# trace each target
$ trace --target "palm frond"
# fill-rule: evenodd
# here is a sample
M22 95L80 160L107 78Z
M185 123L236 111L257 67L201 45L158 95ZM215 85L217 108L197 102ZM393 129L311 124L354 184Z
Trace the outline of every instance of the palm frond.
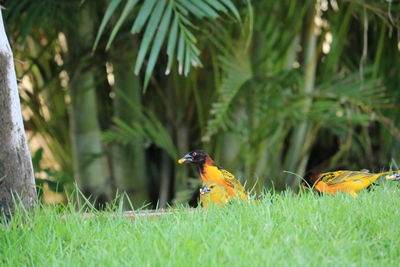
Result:
M23 42L26 37L32 33L32 30L36 30L38 28L43 28L48 33L56 34L58 30L68 25L73 25L71 18L68 14L70 14L78 11L80 0L43 0L39 1L23 0L14 1L12 0L6 0L3 5L5 9L3 12L6 25L12 25L13 37L17 39L20 38Z
M117 92L129 106L130 109L136 120L130 123L125 122L117 118L113 119L115 126L103 134L104 139L108 142L114 142L126 146L136 143L138 137L143 138L147 144L153 144L165 150L171 158L175 159L178 154L177 149L168 131L154 114L149 111L143 111L139 109L137 105L120 91Z
M202 139L204 141L209 141L212 135L216 133L221 128L226 127L227 116L230 105L237 94L242 87L252 76L250 61L246 52L247 51L238 51L237 55L229 55L220 57L221 66L225 73L225 75L218 90L219 96L218 100L214 103L212 105L210 112L210 118L208 121L206 132Z
M112 31L107 44L107 49L109 49L115 37L123 22L125 22L135 7L140 7L131 30L132 33L138 33L144 29L143 37L140 46L138 55L135 66L135 74L138 75L143 66L146 57L148 58L148 62L145 73L144 86L144 90L146 89L163 44L167 43L167 54L169 59L167 64L166 75L170 73L172 65L174 59L178 61L178 68L179 74L187 75L192 67L201 66L200 56L200 50L197 45L197 39L193 31L198 28L193 23L193 18L214 20L218 18L223 14L227 14L232 13L237 20L240 20L239 12L231 0L148 0L144 1L132 0L126 0L125 6L117 22ZM105 30L105 26L110 20L112 15L116 11L122 0L112 0L107 9L99 29L93 49L97 47L101 36ZM169 33L169 39L165 40L166 33Z

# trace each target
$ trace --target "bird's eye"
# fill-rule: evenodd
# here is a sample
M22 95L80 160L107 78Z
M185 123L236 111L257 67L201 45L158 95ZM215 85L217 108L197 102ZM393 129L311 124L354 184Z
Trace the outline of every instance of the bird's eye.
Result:
M211 189L215 187L213 184L212 186L210 186Z
M197 154L198 153L194 152L193 151L192 156L196 156Z

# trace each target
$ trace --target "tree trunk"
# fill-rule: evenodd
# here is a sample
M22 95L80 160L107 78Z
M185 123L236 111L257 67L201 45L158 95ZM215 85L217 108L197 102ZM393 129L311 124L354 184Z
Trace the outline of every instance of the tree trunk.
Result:
M29 148L26 140L21 111L12 51L6 35L3 23L2 15L0 9L0 215L4 214L9 217L13 212L15 208L15 201L21 201L26 208L31 206L36 202L37 198L33 169Z
M126 193L130 198L132 203L135 208L140 208L148 199L146 172L146 163L144 147L142 138L137 137L134 144L127 147L117 144L112 145L112 158L114 169L115 182L119 193ZM128 55L122 59L120 58L114 65L115 88L124 95L117 92L114 99L114 112L115 117L129 124L136 119L135 113L129 105L127 101L141 110L141 88L138 76L134 75L133 70L135 57L132 52L127 52Z
M163 152L161 158L160 182L159 198L158 203L158 208L166 208L169 200L170 194L170 185L171 187L170 173L171 169L170 160L165 152Z
M86 197L91 197L91 200L96 202L97 206L101 205L111 199L112 195L112 189L110 183L110 173L104 152L101 140L101 133L98 118L98 112L96 100L96 78L95 73L99 68L98 63L94 61L91 55L91 48L94 40L95 30L95 9L91 4L94 3L86 2L81 8L79 16L79 27L70 30L67 34L67 38L69 49L69 72L71 79L69 86L71 97L70 118L71 132L71 136L74 159L74 174L80 188Z
M303 107L304 114L307 114L312 104L312 100L311 95L314 90L318 51L316 47L317 43L316 26L314 21L316 14L316 5L312 3L309 22L304 48L305 50L303 62L304 70L304 86L300 93L304 94L307 97L304 102ZM309 121L304 121L294 128L291 138L290 147L286 156L285 169L286 170L293 172L303 177L304 175L309 156L309 142L306 141L309 138L311 126ZM299 183L299 179L290 174L286 176L286 183L289 188L296 189Z

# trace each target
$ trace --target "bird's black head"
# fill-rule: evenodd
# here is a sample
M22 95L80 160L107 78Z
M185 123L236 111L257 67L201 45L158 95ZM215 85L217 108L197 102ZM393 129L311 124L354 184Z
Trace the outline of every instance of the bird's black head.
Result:
M178 161L179 164L188 163L192 163L198 165L203 165L209 157L204 151L200 150L195 150L188 153L180 159Z
M308 188L312 188L316 180L318 180L318 179L320 175L319 174L311 173L306 174L300 182L300 183L303 188L303 189Z

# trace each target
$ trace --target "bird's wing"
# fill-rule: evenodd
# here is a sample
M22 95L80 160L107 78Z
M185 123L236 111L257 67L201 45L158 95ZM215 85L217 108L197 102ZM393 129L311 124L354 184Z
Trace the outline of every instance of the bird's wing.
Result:
M331 172L323 174L321 179L320 180L331 186L346 182L354 182L359 181L362 179L367 179L371 180L371 182L375 181L381 174L373 174L364 172L352 171L338 171L334 172Z
M224 181L229 185L233 187L237 190L239 191L243 191L244 190L243 187L240 182L236 179L234 175L227 171L221 168L219 168L219 169L223 176Z

